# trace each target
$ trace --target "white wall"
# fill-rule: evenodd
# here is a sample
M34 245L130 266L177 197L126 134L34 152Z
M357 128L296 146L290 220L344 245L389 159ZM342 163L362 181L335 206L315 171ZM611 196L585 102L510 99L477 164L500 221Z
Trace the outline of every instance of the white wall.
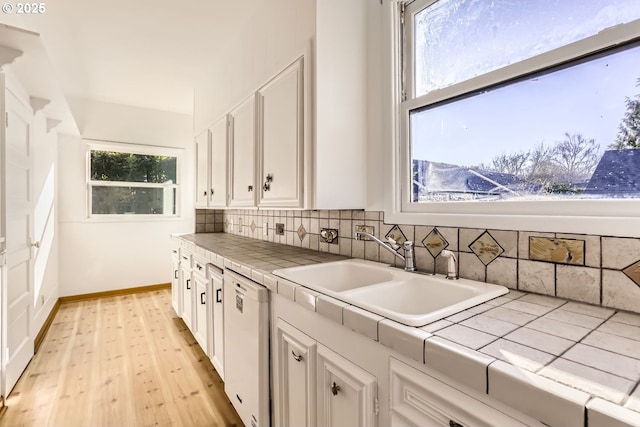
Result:
M82 138L61 135L59 145L60 187L59 210L60 248L60 296L67 296L171 282L169 234L194 232L193 186L195 178L193 172L193 116L72 98L70 104L83 138L120 142L180 148L184 150L180 174L181 196L180 205L182 217L178 219L143 221L133 219L128 222L107 222L86 219L85 150Z
M205 82L199 83L195 90L194 121L194 136L200 133L233 108L241 101L301 55L313 40L315 33L315 0L270 0L257 3L255 8L247 11L245 23L228 37L228 46L226 50L217 54L217 65Z

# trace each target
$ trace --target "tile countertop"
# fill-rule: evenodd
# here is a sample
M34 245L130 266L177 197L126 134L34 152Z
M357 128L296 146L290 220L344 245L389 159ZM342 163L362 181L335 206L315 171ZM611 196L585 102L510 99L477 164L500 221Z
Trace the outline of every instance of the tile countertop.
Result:
M419 328L409 327L271 275L274 269L345 259L341 256L223 233L205 233L176 236L225 258L225 265L261 283L269 289L411 358L424 363L463 384L497 399L549 425L640 426L640 315L544 296L512 290L506 295Z

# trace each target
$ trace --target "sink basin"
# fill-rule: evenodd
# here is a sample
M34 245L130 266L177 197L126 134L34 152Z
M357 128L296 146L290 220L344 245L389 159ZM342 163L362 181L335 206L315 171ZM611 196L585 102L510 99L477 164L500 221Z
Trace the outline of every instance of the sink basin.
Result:
M342 298L370 311L399 322L411 326L422 326L504 294L508 292L506 287L463 279L453 281L447 279L443 276L425 276L421 275L407 280L387 282L342 293Z
M422 326L508 293L507 287L466 279L448 280L443 276L424 275L393 268L381 263L354 259L349 260L274 270L273 274L319 292L409 326Z
M392 280L394 277L387 265L378 263L369 262L358 260L346 260L333 262L316 264L305 266L287 268L274 271L275 275L318 291L325 291L340 292L352 289Z

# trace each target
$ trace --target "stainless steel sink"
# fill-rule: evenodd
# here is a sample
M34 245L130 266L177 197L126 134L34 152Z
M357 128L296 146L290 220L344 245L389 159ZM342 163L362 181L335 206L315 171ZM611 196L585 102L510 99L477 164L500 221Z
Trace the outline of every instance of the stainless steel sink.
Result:
M275 270L275 275L409 326L422 326L502 295L509 291L506 287L467 279L447 280L442 276L423 275L392 268L384 264L360 260L348 260L336 262Z

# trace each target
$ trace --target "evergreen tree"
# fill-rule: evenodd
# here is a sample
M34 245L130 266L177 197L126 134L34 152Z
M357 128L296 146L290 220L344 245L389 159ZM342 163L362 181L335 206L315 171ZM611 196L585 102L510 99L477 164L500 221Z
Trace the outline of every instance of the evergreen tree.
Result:
M625 101L627 109L627 111L619 127L615 142L608 147L617 150L633 148L640 148L640 94L636 94L635 98L626 97ZM640 78L637 81L637 86L640 86Z

